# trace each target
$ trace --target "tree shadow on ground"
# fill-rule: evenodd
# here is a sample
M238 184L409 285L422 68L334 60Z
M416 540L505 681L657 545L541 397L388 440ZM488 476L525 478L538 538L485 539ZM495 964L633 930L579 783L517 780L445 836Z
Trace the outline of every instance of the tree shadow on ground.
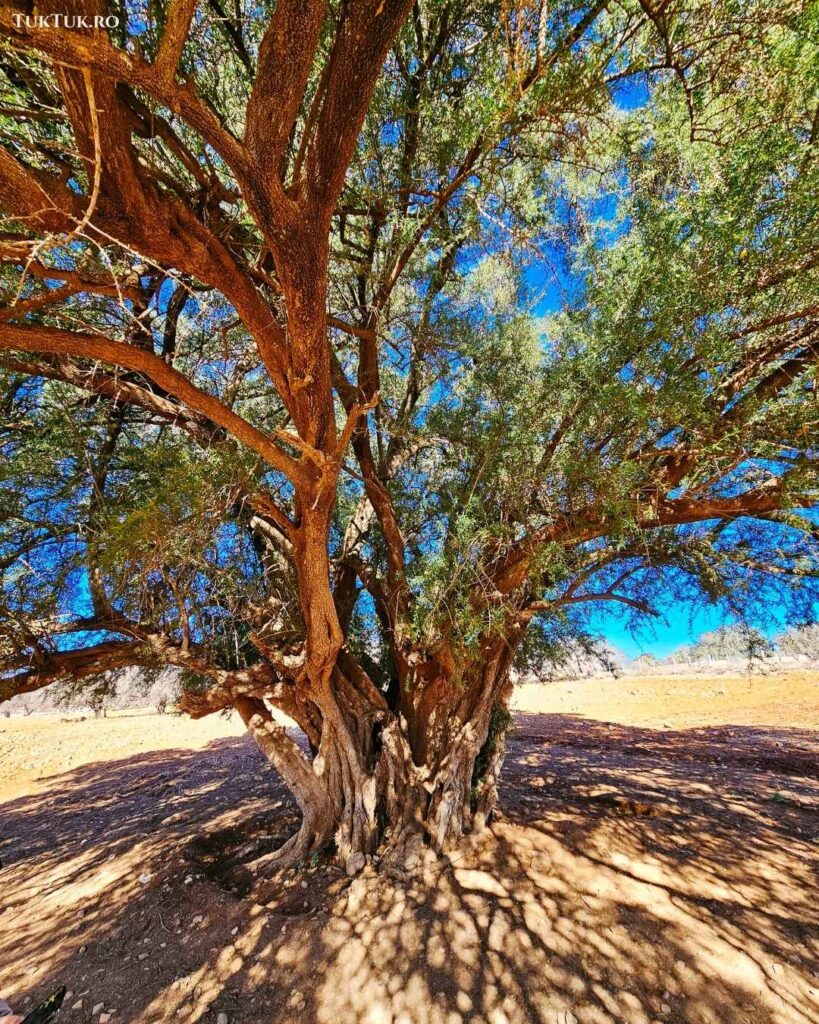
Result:
M235 842L261 828L292 829L297 819L279 782L246 739L218 740L203 751L164 751L81 768L52 779L48 792L0 805L3 927L0 933L0 975L7 999L37 999L61 982L73 991L62 1019L86 1023L99 1002L121 1022L212 1021L224 1011L232 1024L295 1021L323 1024L457 1024L517 1022L795 1024L819 1021L817 850L817 734L792 730L725 729L654 732L556 715L520 715L510 745L502 792L503 813L489 831L443 861L428 856L416 876L400 881L369 873L350 882L326 862L306 865L253 899L240 899L210 878L201 853L225 838Z

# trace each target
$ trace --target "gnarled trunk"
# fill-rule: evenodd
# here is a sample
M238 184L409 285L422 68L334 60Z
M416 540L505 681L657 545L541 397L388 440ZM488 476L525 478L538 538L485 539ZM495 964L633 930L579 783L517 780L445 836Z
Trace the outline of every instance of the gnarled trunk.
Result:
M382 855L409 845L417 847L419 837L438 852L450 849L467 833L482 830L496 806L498 778L504 754L504 737L509 724L510 671L513 649L505 642L463 667L456 682L449 673L423 680L401 708L392 708L346 652L341 653L326 688L310 695L321 721L320 737L312 761L275 721L261 699L244 697L237 699L237 707L254 738L292 792L303 815L300 831L280 850L257 861L269 870L285 866L335 843L338 858L350 875L360 870L377 851Z
M430 774L430 799L427 817L427 830L434 847L441 852L453 845L467 832L479 831L492 814L497 800L497 780L505 751L504 736L509 724L508 707L511 691L510 671L516 645L513 638L485 645L479 657L462 671L453 685L453 700L435 705L425 740ZM417 703L423 704L423 693Z

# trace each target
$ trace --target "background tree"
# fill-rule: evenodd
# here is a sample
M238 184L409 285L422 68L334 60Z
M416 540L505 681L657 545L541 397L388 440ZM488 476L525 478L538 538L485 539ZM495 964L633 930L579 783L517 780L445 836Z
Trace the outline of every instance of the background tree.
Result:
M819 625L815 623L790 629L778 638L778 648L783 654L808 658L814 661L819 657Z
M671 663L732 660L745 662L749 672L755 667L762 665L774 653L774 644L766 639L759 630L745 624L727 625L702 635L695 644L685 646L668 659ZM788 636L787 632L783 638Z
M0 11L3 34L0 181L5 426L0 491L4 668L0 698L126 666L180 666L186 675L182 707L196 717L234 706L301 806L301 830L266 863L272 869L334 842L351 873L384 840L399 855L408 837L424 835L439 849L484 823L495 804L513 666L584 641L586 609L611 602L635 617L656 614L664 601L700 596L748 616L785 601L796 619L810 617L816 593L816 450L818 22L815 3L487 2L483 0L289 0L224 8L213 0L115 4L116 30L41 26L20 6ZM290 714L307 736L307 754L274 722L271 706ZM538 282L546 279L560 311L540 319ZM101 0L75 0L59 13L110 14Z

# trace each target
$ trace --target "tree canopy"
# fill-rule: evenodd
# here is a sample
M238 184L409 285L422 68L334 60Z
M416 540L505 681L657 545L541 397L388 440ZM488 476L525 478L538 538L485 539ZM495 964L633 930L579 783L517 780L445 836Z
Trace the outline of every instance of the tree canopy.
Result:
M0 170L3 394L0 547L3 569L0 697L129 665L179 665L187 675L186 709L196 715L236 706L309 811L316 777L343 793L328 815L345 856L372 844L377 813L344 772L350 758L394 823L399 776L424 790L422 816L439 845L478 813L487 758L475 764L507 699L512 660L552 657L588 633L587 611L606 602L639 622L677 599L715 601L752 620L784 606L793 622L810 621L817 596L816 368L819 337L819 5L789 0L418 1L161 2L71 0L71 13L117 15L112 29L42 28L22 5L1 11ZM315 758L307 762L272 725L265 701L291 714L306 732Z

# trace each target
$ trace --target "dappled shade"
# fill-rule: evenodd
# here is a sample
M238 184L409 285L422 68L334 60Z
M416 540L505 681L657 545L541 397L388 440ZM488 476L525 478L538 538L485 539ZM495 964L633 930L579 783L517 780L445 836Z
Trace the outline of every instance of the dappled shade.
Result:
M286 1021L371 1024L516 1024L520 1022L599 1024L695 1021L705 1024L801 1024L819 1019L816 810L819 787L816 734L796 729L737 727L659 732L553 715L520 715L510 746L500 821L445 861L421 851L417 868L404 876L388 870L350 880L324 860L242 900L218 885L190 852L192 834L220 839L219 829L242 829L258 817L293 829L297 820L272 774L258 776L259 755L246 740L215 741L201 756L174 750L78 769L54 780L50 793L2 805L3 916L16 922L0 936L10 998L36 997L62 981L88 1005L102 1000L133 1024L177 1019L210 1021L218 1011L243 1024ZM67 1022L86 1019L68 1010Z

